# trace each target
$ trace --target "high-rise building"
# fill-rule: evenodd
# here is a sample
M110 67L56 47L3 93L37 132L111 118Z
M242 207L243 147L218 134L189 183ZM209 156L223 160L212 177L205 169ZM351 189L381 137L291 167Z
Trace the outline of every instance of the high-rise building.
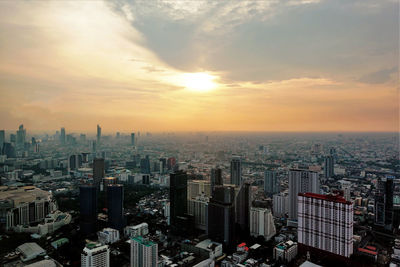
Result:
M97 143L100 144L101 140L101 129L100 125L97 125L97 136L96 134L97 139Z
M173 157L171 157L167 159L167 168L168 170L172 170L173 168L176 164L176 159Z
M131 133L131 145L134 146L135 146L135 133Z
M95 233L97 230L97 190L96 186L92 185L80 185L80 196L79 194L80 201L80 228L82 233L87 234Z
M15 145L16 143L16 134L10 134L10 143L11 143Z
M19 131L18 129L17 134L16 144L19 146L23 146L25 142L26 135L26 131L23 126L22 123L19 127Z
M306 170L301 170L293 169L289 171L289 216L288 225L296 226L297 217L298 213L297 211L298 207L298 194L301 193L308 193L306 192L315 193L320 193L320 183L318 173Z
M150 174L151 173L150 168L150 160L148 155L146 155L146 157L141 159L140 161L140 165L141 173L148 174Z
M103 245L96 243L90 243L85 246L81 255L81 267L109 267L110 265L110 251L108 245Z
M0 130L0 152L2 151L3 145L5 142L5 132L4 130Z
M3 143L2 154L7 156L7 158L15 158L16 155L14 145L13 147L12 143Z
M345 200L342 196L336 195L324 195L312 193L298 193L298 244L306 251L312 248L336 254L345 257L350 257L353 252L353 203Z
M240 228L240 229L243 234L247 234L249 233L250 221L250 210L252 199L251 200L250 184L246 182L242 184L236 194L235 199L235 221Z
M203 194L191 199L188 199L188 214L195 217L194 218L195 224L195 228L202 230L206 230L206 228L208 217L208 207L209 197L208 197Z
M78 155L71 155L68 162L69 166L68 166L70 171L73 170L75 170L81 167L82 166L83 158L81 154L76 154Z
M347 201L351 201L351 183L349 182L345 183L342 183L341 188L343 192L343 195L346 200Z
M159 170L160 174L164 174L166 172L167 162L166 158L160 158L159 161L160 167L159 165Z
M334 157L331 155L329 155L325 157L324 162L324 177L327 178L332 178L334 175Z
M125 225L124 220L124 215L123 204L124 196L123 185L119 184L109 184L107 187L107 201L108 219L109 227L114 228L112 229L122 230Z
M211 185L209 181L207 180L189 180L187 183L187 195L188 199L192 199L198 196L203 194L208 197L211 197Z
M241 157L239 156L233 156L231 160L230 170L231 178L231 184L237 185L241 185L242 181L242 172Z
M177 229L179 228L179 222L178 217L182 217L186 214L187 210L187 193L188 189L187 180L187 176L186 172L182 171L181 169L170 174L170 220L171 226Z
M383 227L388 230L392 230L393 226L393 217L394 213L393 206L393 194L394 188L393 177L387 175L387 177L379 179L377 184L377 188L375 194L375 225Z
M278 177L277 179L276 171L274 171L268 170L264 172L264 193L268 195L272 195L280 192L280 183Z
M158 247L157 243L155 243L145 238L140 236L131 238L131 248L130 257L131 267L158 267Z
M60 140L61 144L65 144L66 140L66 134L65 129L66 128L62 127L60 133Z
M289 198L288 194L284 193L280 193L280 194L273 195L273 212L274 216L279 217L283 217L288 213L289 207Z
M262 236L268 241L269 240L276 234L276 229L274 223L273 217L270 209L262 208L251 207L250 212L250 234L255 237Z
M211 187L213 191L214 186L219 185L223 185L222 170L223 169L218 168L215 168L211 169L211 177L210 182L211 180Z
M93 176L94 184L98 187L99 187L102 180L105 176L105 162L103 158L95 158L93 161Z
M220 186L215 186L212 197L208 205L208 215L207 234L211 239L224 244L227 248L234 246L236 241L235 232L235 188L232 186Z

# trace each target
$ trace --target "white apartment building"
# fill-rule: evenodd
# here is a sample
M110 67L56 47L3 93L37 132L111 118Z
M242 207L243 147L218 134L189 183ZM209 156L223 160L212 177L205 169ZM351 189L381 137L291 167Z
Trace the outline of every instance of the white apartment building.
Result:
M265 208L259 208L251 207L250 212L250 234L255 237L260 236L264 236L265 240L269 240L270 239L276 234L276 229L274 223L272 214L270 210Z
M89 242L83 250L83 251L81 255L81 267L109 267L110 265L110 251L108 246L107 245L103 245L96 243L90 243Z

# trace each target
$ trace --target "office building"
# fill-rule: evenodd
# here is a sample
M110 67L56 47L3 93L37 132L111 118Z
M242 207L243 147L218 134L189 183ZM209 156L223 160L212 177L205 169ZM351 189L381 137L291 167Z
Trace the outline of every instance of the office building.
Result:
M131 133L131 145L134 146L135 146L135 133Z
M195 226L195 228L202 230L206 230L206 228L208 217L208 207L209 197L203 194L196 197L188 200L188 214L194 216Z
M264 193L271 196L272 195L280 192L280 184L279 180L275 171L268 170L264 172Z
M207 234L211 239L223 244L227 247L233 247L236 241L235 232L235 188L232 186L215 186L212 197L209 202L208 207L208 215Z
M167 162L166 158L160 158L159 161L160 166L159 167L159 172L160 174L164 174L166 172Z
M270 209L262 208L251 207L250 212L250 235L255 237L262 236L263 236L266 241L270 240L276 233L276 229L274 223L273 217Z
M282 242L280 243L275 246L273 250L273 256L274 260L275 260L287 263L291 262L297 255L298 251L298 244L295 242L288 240L290 241Z
M105 176L105 162L103 158L95 158L93 161L93 176L94 184L98 187L99 187L102 180Z
M217 185L223 185L222 170L223 169L218 168L214 168L212 169L211 170L211 176L210 180L211 184L211 188L213 191L214 186Z
M150 168L150 160L148 155L145 156L147 157L140 159L140 167L141 173L145 174L149 174L151 173Z
M176 159L173 157L171 157L167 159L167 168L168 170L172 170L173 168L176 164Z
M115 243L116 242L120 240L120 234L118 230L110 228L104 228L103 230L98 232L97 234L98 238L98 240L102 245Z
M350 257L353 252L353 207L352 202L345 200L341 195L324 195L312 193L298 193L298 242L300 246L305 246L304 250L312 250L312 248L336 254L345 257Z
M69 157L68 166L68 167L70 171L75 170L79 168L81 168L83 162L83 158L81 154L76 154L78 155L72 155Z
M25 143L26 134L26 130L24 128L22 124L19 126L19 130L17 132L16 138L16 142L17 146L23 147Z
M90 243L85 246L81 255L81 267L109 267L110 265L110 251L108 245L102 245L98 243Z
M143 223L133 226L128 226L124 228L124 233L126 237L131 237L146 236L149 232L147 223Z
M284 193L279 193L281 194L277 194L273 195L273 212L274 216L279 217L283 217L288 213L289 207L289 198L288 194Z
M186 214L187 210L187 190L188 192L187 176L186 172L182 171L183 170L179 170L170 174L170 221L171 225L177 229L179 228L178 221L178 217L182 217Z
M347 201L351 201L351 183L349 182L345 183L342 183L341 188L343 192L343 195L346 200Z
M251 200L250 184L248 183L243 183L239 188L239 189L236 194L235 199L235 221L240 228L241 232L245 234L249 234L250 220L250 210L252 199Z
M394 186L393 177L387 176L389 177L379 179L377 183L377 188L375 194L375 225L379 226L391 231L393 227L393 217L394 213L393 204L393 196Z
M100 144L101 140L101 129L100 125L97 125L97 136L96 134L97 139L97 143Z
M5 143L5 132L4 130L0 130L0 152L1 152L3 148L3 144Z
M108 221L109 227L114 228L112 229L122 230L125 225L124 220L124 215L123 204L124 196L123 185L119 184L109 184L107 187L107 203L108 217Z
M14 146L13 147L12 143L3 143L2 154L7 156L7 158L15 158L16 156L16 154Z
M203 194L208 197L211 197L211 185L210 181L204 180L189 180L187 183L188 188L188 192L187 195L188 199L191 199Z
M298 213L297 211L298 207L298 194L301 193L308 193L306 192L315 193L320 193L320 184L319 180L318 173L306 170L301 170L293 169L289 171L289 216L288 225L292 226L296 226L297 217Z
M82 233L87 234L95 233L97 230L97 190L96 186L92 185L81 185L80 188L80 228Z
M231 180L231 184L233 184L239 186L241 185L242 181L242 172L241 157L239 156L233 156L231 160L230 169Z
M327 178L332 178L334 175L334 156L330 155L326 156L325 155L324 164L324 177Z
M66 135L65 128L61 128L60 135L60 142L61 144L65 144L66 140Z
M15 188L10 188L5 186L0 189L0 230L6 230L6 231L15 229L19 227L41 223L51 213L57 210L57 205L50 192L42 190L33 186L26 186Z
M155 243L145 238L141 237L132 237L131 240L131 256L130 254L131 267L158 267L158 247L157 243Z

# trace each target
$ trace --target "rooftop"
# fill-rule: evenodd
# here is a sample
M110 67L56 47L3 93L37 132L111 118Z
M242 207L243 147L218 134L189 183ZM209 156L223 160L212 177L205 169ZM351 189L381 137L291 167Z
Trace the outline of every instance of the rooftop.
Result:
M312 198L324 200L332 202L341 203L351 205L352 203L351 201L347 201L343 196L337 195L325 195L313 193L299 193L298 196L300 196Z

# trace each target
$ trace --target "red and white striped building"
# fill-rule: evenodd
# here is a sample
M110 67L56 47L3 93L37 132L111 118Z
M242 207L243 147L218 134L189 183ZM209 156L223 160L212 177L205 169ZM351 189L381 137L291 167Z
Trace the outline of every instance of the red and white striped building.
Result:
M336 254L341 256L348 257L353 253L353 203L345 200L342 196L336 195L324 195L312 193L298 193L298 243L300 244Z

